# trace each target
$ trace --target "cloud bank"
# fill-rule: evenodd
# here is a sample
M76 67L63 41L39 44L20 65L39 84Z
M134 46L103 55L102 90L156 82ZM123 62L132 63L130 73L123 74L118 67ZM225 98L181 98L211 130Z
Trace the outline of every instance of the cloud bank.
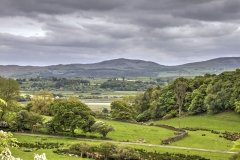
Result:
M66 0L0 0L0 65L14 64L23 65L47 65L77 63L93 63L105 60L120 58L139 59L156 62L160 64L169 65L174 65L197 61L206 60L219 57L231 57L240 56L240 0L203 0L199 1L187 0L110 0Z

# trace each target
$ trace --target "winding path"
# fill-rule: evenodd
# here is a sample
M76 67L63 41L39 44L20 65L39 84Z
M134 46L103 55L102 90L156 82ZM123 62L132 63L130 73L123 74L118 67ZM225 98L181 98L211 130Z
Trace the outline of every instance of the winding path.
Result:
M151 146L163 148L170 148L175 149L190 150L199 151L210 152L221 153L232 154L236 154L239 152L235 152L226 150L214 150L210 149L196 148L186 147L174 146L162 145L150 144L144 143L128 142L115 141L109 140L101 140L93 139L81 138L77 138L71 137L73 139L88 141L107 142L118 143L123 144L127 144L147 146L151 147ZM17 132L13 132L13 134L23 135L32 136L50 137L53 138L70 138L66 136L45 135L41 134L39 134L22 133Z

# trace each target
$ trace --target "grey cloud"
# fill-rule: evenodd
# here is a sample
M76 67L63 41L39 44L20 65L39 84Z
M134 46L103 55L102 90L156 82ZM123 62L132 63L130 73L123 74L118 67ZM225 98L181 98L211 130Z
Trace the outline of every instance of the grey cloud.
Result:
M83 0L79 1L75 0L67 0L69 1L61 0L40 0L42 1L34 0L1 0L0 15L3 16L13 16L22 15L29 16L33 15L42 14L57 15L68 14L76 12L83 10L87 11L88 10L104 11L111 10L122 5L124 4L120 1L114 0L109 1L107 0L97 0L99 1L91 0Z
M63 0L52 0L54 4L54 2L62 5L63 6L67 6L71 8L79 9L84 10L111 10L124 4L120 1L114 0L108 1L110 0L97 0L99 1L93 0L80 0L82 1L70 0L67 1ZM43 0L47 3L50 2L47 0Z
M145 0L141 0L139 1L135 1L136 8L140 8L140 9L153 11L169 13L176 10L183 9L196 5L207 3L211 2L213 0L203 0L199 1L197 0L153 0L149 1Z
M24 21L22 26L26 25L41 26L44 36L36 37L17 36L12 33L6 32L0 25L0 45L1 63L14 61L13 57L21 63L48 64L92 62L98 62L102 60L116 58L128 58L152 60L159 63L172 59L177 63L199 59L203 60L209 57L226 56L226 53L239 55L239 39L240 5L238 0L155 0L148 1L146 0L97 0L43 0L39 1L35 0L0 0L0 18L12 16L28 17L31 21ZM19 29L24 30L20 23ZM25 56L25 60L20 58ZM4 25L11 28L12 26Z
M240 14L239 9L239 1L235 0L231 1L233 2L223 1L218 1L216 0L211 2L193 6L188 8L185 8L185 10L179 10L173 13L174 16L179 17L187 18L191 19L207 21L226 21L239 19Z
M194 35L192 36L205 37L214 37L218 38L216 37L227 36L233 34L237 30L238 26L236 25L232 25L222 24L219 26L214 26L214 25L203 27L200 29L199 27L199 30L195 29L194 31Z
M16 36L9 34L0 34L0 38L1 44L10 45L8 46L15 47L15 45L22 45L26 43L26 44L34 46L39 46L46 47L46 46L50 47L54 47L58 46L64 48L62 47L91 48L110 48L108 49L117 48L122 44L116 41L112 41L112 39L106 36L101 34L97 35L96 34L92 35L92 31L87 30L89 29L84 29L74 26L66 24L61 23L61 21L55 21L53 22L49 21L44 25L43 30L47 31L46 36L37 38L35 37L31 37L27 38L22 36Z
M77 63L81 63L85 62L87 63L91 62L98 61L99 57L106 57L102 55L107 55L111 52L109 47L110 43L102 44L105 42L99 42L99 44L88 42L83 43L74 41L68 44L68 42L55 39L58 42L52 43L54 42L44 43L44 39L37 39L33 38L31 39L18 36L6 35L0 34L0 41L1 45L0 50L1 58L0 63L2 64L6 63L17 64L22 64L20 65L27 64L35 65L58 64ZM108 50L105 53L104 50ZM13 56L15 58L9 58ZM6 46L5 48L1 46ZM65 37L60 37L63 38Z
M236 0L232 0L230 1L225 1L223 6L222 9L223 11L230 14L233 13L239 13L240 11L240 1Z
M117 26L111 26L93 25L82 25L83 27L96 35L102 34L101 35L116 39L118 39L118 40L131 38L138 35L136 34L139 34L139 29L131 25L127 25L121 24L120 26L120 24Z
M182 26L186 24L196 23L196 22L189 20L180 18L176 18L170 15L143 15L138 17L137 17L133 20L139 25L141 25L145 27L160 28L171 27L175 27Z
M39 14L58 15L69 14L79 12L97 13L95 15L100 14L101 16L106 15L114 19L122 16L122 15L126 18L132 19L131 21L141 21L146 24L152 25L158 27L185 23L183 19L179 19L175 18L175 21L171 22L167 21L168 17L180 17L188 19L192 19L214 21L230 19L238 19L239 13L240 2L237 0L226 1L210 0L193 1L191 0L153 0L149 1L145 0L127 0L129 1L124 0L120 1L114 0L97 0L99 1L91 0L83 0L79 1L75 0L42 0L40 4L38 0L1 0L0 16L6 15L15 16L19 15L30 16L36 16Z

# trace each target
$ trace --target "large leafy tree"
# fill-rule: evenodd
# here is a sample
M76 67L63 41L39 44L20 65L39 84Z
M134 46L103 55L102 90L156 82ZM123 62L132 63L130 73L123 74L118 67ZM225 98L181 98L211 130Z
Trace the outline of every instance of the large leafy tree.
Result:
M115 100L117 101L113 101L110 106L111 110L112 117L118 120L126 120L135 121L137 112L136 111L130 104L125 101L121 100Z
M19 88L19 84L14 80L10 78L7 79L0 76L0 95L1 99L5 101L8 105L7 106L2 103L0 103L0 110L1 108L0 116L0 120L4 120L4 115L10 110L14 110L14 106L15 108L17 105L16 99L17 99L20 93Z
M94 117L92 116L92 112L90 108L85 104L80 101L64 100L55 100L52 104L51 109L53 117L52 121L51 123L56 127L54 128L58 130L61 128L65 130L69 128L73 136L74 134L74 130L77 128L81 129L85 132L86 132L90 131L90 127L95 123Z
M52 93L49 93L51 92L44 90L42 90L38 92L33 95L32 100L32 106L31 111L32 111L39 114L44 115L51 115L50 109L50 105L53 100L54 100L53 97Z

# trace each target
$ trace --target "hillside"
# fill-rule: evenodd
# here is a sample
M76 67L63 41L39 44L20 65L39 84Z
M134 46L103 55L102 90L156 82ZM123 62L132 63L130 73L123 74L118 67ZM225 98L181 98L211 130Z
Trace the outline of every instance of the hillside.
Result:
M118 77L156 76L162 77L171 76L189 76L202 75L206 73L218 74L224 71L230 71L240 68L240 57L226 57L224 58L220 58L214 59L207 61L191 63L177 66L166 66L162 65L152 62L140 60L120 59L109 60L97 63L87 64L73 64L61 65L63 64L42 67L34 66L28 66L6 65L7 66L0 65L0 75L6 77L11 77L15 78L20 77L32 77L41 76L48 77L46 76L67 77Z
M232 71L238 68L240 68L240 57L221 57L223 58L212 59L207 61L191 63L186 64L177 66L178 67L183 69L187 71L192 74L196 75L197 74L201 75L207 73L214 74L218 74L223 72L224 71Z

